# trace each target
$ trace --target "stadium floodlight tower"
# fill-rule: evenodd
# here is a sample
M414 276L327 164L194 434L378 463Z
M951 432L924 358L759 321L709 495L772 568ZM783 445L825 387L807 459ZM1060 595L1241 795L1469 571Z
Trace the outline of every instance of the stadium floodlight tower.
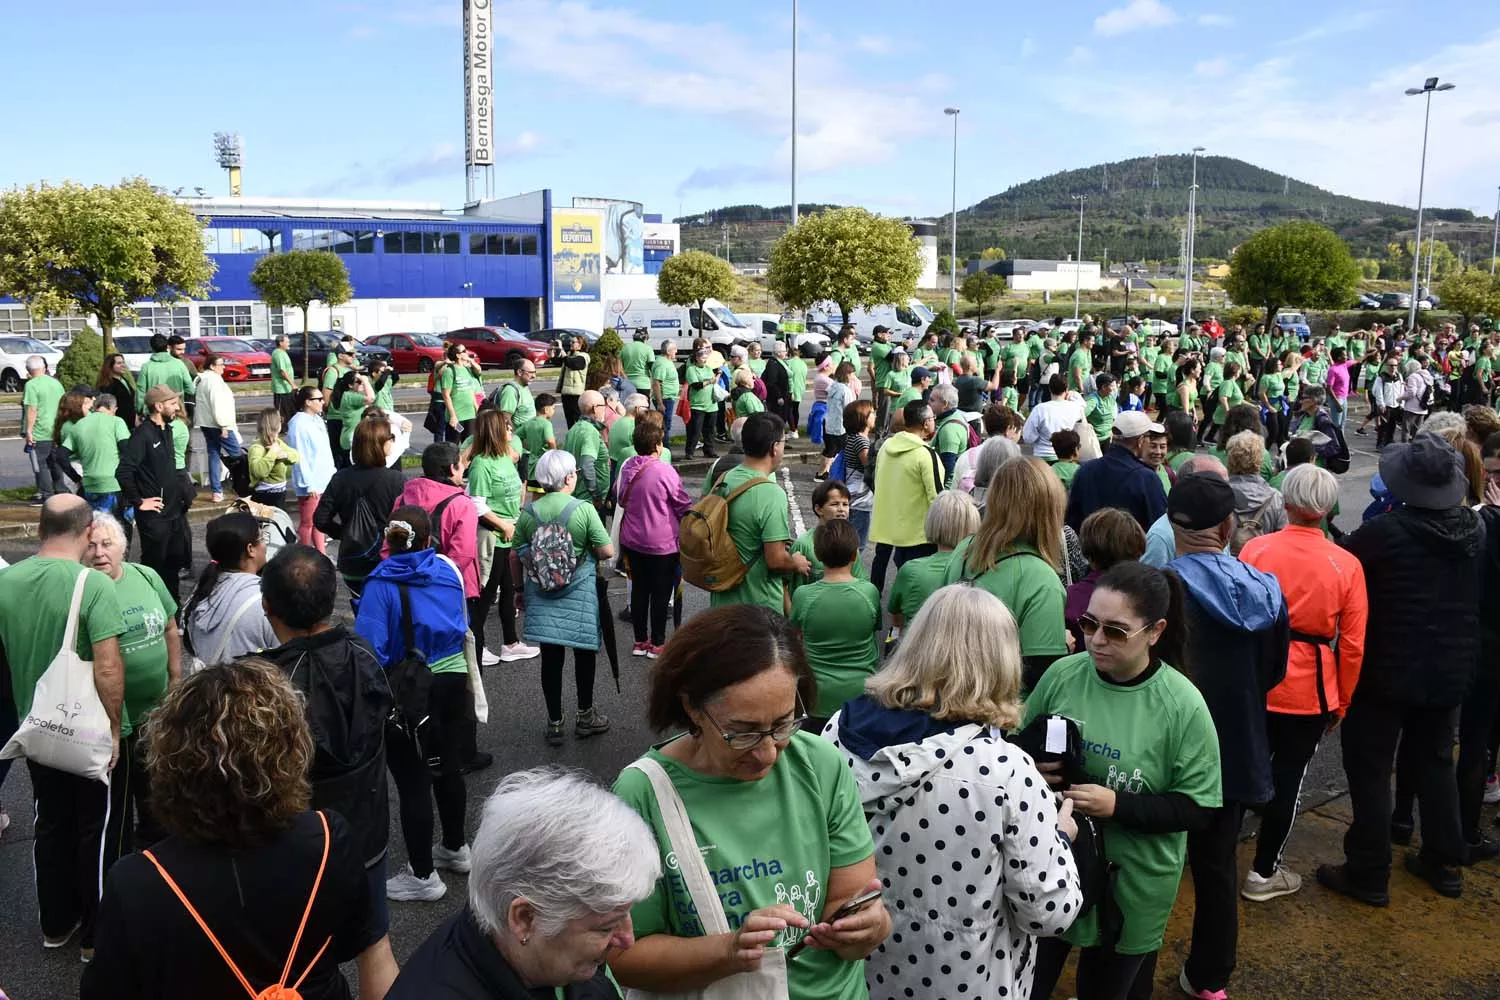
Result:
M214 136L214 148L219 167L227 171L229 180L229 192L232 197L242 196L241 175L244 148L242 136L238 133L216 132Z

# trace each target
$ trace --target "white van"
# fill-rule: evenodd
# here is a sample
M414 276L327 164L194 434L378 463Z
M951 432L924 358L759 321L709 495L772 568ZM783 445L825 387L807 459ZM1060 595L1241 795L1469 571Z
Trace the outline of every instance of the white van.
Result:
M825 334L817 332L784 333L782 315L769 313L742 313L735 314L753 331L759 330L759 338L764 356L770 356L778 340L787 339L789 352L803 351L805 357L810 351L813 356L826 349L831 339Z
M650 332L649 343L658 352L668 339L675 341L680 352L690 352L693 340L702 333L718 349L725 350L736 344L746 344L753 338L759 339L758 325L755 331L719 300L709 298L705 303L705 316L700 317L698 308L666 305L655 299L616 299L606 303L604 327L615 329L625 341L635 329L644 327Z
M120 326L112 330L115 352L123 354L128 368L133 373L138 373L143 365L151 357L150 342L151 338L157 331L149 328Z
M867 344L873 341L874 326L885 325L891 332L892 340L904 339L908 336L920 336L936 317L926 304L912 297L902 304L888 304L853 310L851 316L843 317L837 304L830 302L818 303L808 311L808 319L826 322L835 327L847 324L855 327L857 343Z

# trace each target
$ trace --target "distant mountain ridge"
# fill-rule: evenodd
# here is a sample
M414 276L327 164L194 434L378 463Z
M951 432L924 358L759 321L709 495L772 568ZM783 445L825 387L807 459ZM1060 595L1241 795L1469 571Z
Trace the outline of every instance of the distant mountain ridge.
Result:
M959 211L959 255L967 258L988 247L1002 247L1010 257L1060 259L1075 253L1077 245L1077 205L1071 195L1086 195L1084 257L1090 259L1129 260L1170 260L1178 257L1192 175L1192 157L1181 154L1140 157L1061 172L1013 186ZM1327 225L1348 242L1357 257L1383 257L1387 243L1411 237L1416 215L1413 208L1343 196L1235 158L1200 155L1197 166L1199 185L1195 245L1198 258L1226 258L1241 241L1260 229L1294 219L1308 219ZM731 261L763 260L791 217L789 206L737 205L681 218L685 247L722 251L727 241ZM1424 218L1449 224L1438 228L1438 238L1487 260L1490 243L1489 223L1465 209L1429 209ZM940 228L940 251L947 253L947 226ZM804 213L832 206L801 206ZM946 211L929 217L943 219Z

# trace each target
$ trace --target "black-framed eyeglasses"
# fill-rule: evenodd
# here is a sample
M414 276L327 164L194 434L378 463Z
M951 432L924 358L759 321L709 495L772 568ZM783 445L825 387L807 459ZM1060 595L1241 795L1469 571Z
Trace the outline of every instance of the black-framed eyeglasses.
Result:
M720 736L730 748L739 751L752 750L768 737L778 743L784 743L790 740L808 717L804 710L799 695L797 699L794 717L765 731L731 732L727 731L704 709L704 714L719 732Z
M1092 636L1097 632L1102 632L1105 639L1112 642L1124 642L1140 634L1150 628L1155 623L1149 623L1133 631L1129 631L1122 626L1102 623L1090 615L1086 613L1079 618L1079 627L1086 636Z

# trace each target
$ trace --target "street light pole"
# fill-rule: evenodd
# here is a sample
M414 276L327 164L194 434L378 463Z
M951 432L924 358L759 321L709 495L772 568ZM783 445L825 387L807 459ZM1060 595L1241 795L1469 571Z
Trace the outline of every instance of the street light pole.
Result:
M1455 85L1451 83L1439 83L1439 77L1425 78L1424 85L1420 88L1410 88L1405 91L1407 96L1426 95L1426 102L1419 182L1419 190L1416 226L1416 250L1414 254L1411 297L1408 321L1408 335L1415 332L1417 311L1418 289L1418 281L1420 273L1421 242L1423 215L1423 202L1425 183L1425 162L1430 121L1431 97L1434 92L1454 89Z
M1497 192L1497 206L1495 214L1495 222L1494 235L1492 243L1492 251L1491 272L1493 276L1496 272L1496 263L1497 257L1500 257L1500 192Z
M1187 245L1187 261L1185 277L1185 292L1181 331L1185 333L1191 321L1191 314L1193 291L1193 275L1195 244L1196 196L1198 185L1196 179L1196 166L1198 155L1205 150L1200 146L1192 148L1192 179L1190 187L1189 215L1186 241Z
M1425 283L1430 295L1431 289L1433 265L1433 261L1435 254L1435 231L1439 221L1435 220L1429 226L1429 243L1427 260L1426 279Z
M798 53L798 0L792 0L792 51L791 74L791 224L794 228L798 222L797 169L797 75Z
M952 213L950 253L950 297L949 314L956 317L956 249L957 229L956 206L956 178L958 147L958 117L960 109L952 107L944 108L944 114L953 117L953 158L952 181L952 198L951 209Z
M1080 319L1081 268L1083 237L1084 209L1087 198L1087 195L1071 195L1072 199L1078 203L1079 209L1078 247L1075 259L1075 307L1074 320Z

